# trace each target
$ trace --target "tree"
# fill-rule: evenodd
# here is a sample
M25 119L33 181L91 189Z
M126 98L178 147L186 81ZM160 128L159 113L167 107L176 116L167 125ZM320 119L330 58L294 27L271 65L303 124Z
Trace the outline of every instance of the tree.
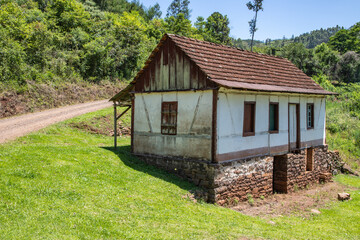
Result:
M321 44L315 47L314 52L314 58L319 66L322 70L323 73L329 76L334 70L336 65L339 60L339 54L328 47L328 45L324 43Z
M354 82L360 82L360 55L352 51L350 51L341 56L341 58L336 65L335 74L335 79L336 79L340 82L349 83Z
M165 21L167 25L167 27L166 27L168 32L184 36L191 37L192 33L192 25L190 20L186 19L184 14L182 13L180 13L176 16L178 17L171 16L165 19Z
M160 6L157 2L154 6L152 6L145 11L146 13L146 19L149 20L149 21L154 19L155 18L160 18L162 14L161 9L160 11Z
M230 40L229 33L230 33L229 22L227 15L223 16L220 12L215 12L209 16L205 24L205 30L206 34L204 37L205 40L217 43L224 44L230 44Z
M257 18L257 14L259 10L263 10L262 4L263 0L253 0L253 2L249 1L246 5L247 6L249 10L251 10L255 12L255 16L250 22L249 20L250 32L251 36L252 34L251 46L251 50L252 52L253 44L254 35L257 30L256 26Z
M288 59L306 74L310 76L316 75L320 73L320 70L315 60L314 59L312 50L306 49L305 46L301 43L290 43L282 48L279 53L280 56Z
M329 43L328 43L331 48L338 51L343 54L347 52L348 51L354 51L358 53L360 53L360 22L358 22L358 23L351 27L349 30L343 29L339 31L333 36L330 38Z
M190 10L188 6L190 3L190 1L188 0L173 0L173 1L168 8L166 17L168 18L172 16L176 18L181 12L184 16L184 18L188 20L190 17L191 10Z

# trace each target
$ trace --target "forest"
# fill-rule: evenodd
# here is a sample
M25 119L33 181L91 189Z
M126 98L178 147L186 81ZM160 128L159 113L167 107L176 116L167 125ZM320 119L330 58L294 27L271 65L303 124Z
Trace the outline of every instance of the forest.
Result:
M127 82L140 70L148 56L164 33L171 33L249 50L250 40L235 39L230 36L230 18L216 11L209 16L198 16L195 24L190 21L189 0L174 0L163 15L158 4L147 7L137 0L132 1L120 0L0 0L0 98L10 91L17 95L28 92L30 87L41 85L55 88L64 84L95 84ZM348 29L338 26L331 28L316 30L286 39L255 41L253 51L287 58L326 89L340 94L332 99L333 108L328 109L334 113L328 118L328 129L333 139L344 139L344 135L352 137L350 141L335 140L329 144L341 149L350 157L360 157L360 128L359 124L360 110L360 21ZM340 124L335 117L347 120ZM32 101L36 102L44 98L40 97Z
M14 88L20 91L31 81L37 83L51 83L55 84L65 81L75 82L84 81L95 83L106 80L111 81L128 81L139 70L151 51L164 33L172 33L216 43L229 45L245 49L249 48L248 41L244 40L231 38L229 25L230 21L226 15L216 12L206 18L199 16L194 24L189 20L191 10L188 7L189 1L174 0L169 7L165 18L161 18L162 13L158 4L148 7L143 6L139 1L113 0L86 0L82 1L70 0L1 0L0 17L0 89ZM338 27L316 30L290 39L257 41L254 50L261 53L277 55L289 59L309 76L328 80L338 83L352 83L360 81L360 42L359 38L360 22L349 29Z

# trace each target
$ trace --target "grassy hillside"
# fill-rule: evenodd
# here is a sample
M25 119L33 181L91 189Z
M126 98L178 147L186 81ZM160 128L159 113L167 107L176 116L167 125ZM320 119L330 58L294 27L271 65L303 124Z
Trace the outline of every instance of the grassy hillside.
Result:
M143 163L129 154L130 139L126 137L121 138L118 150L112 148L113 139L103 134L93 134L77 127L87 122L92 127L106 125L106 116L112 113L110 108L98 112L85 115L50 127L7 144L0 145L0 236L4 239L34 239L38 238L57 239L221 239L255 238L278 239L358 239L360 235L360 178L340 175L335 180L359 189L352 192L352 200L348 202L335 202L326 210L321 210L322 215L313 215L309 218L280 216L272 219L273 223L268 220L246 216L232 210L201 202L196 203L185 197L195 186L163 171Z

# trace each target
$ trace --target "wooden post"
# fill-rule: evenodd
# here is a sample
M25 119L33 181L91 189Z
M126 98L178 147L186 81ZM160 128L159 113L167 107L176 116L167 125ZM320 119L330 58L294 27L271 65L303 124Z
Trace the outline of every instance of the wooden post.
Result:
M114 147L116 151L117 148L117 114L116 103L114 100Z

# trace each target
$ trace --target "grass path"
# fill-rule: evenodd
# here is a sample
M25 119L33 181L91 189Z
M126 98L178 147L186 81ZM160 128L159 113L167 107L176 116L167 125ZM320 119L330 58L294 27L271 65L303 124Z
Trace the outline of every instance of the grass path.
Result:
M322 214L305 219L298 217L278 217L273 219L275 226L263 219L246 216L232 210L205 203L195 203L183 197L195 186L154 167L146 165L129 154L130 138L122 138L119 143L120 147L116 152L112 147L112 138L102 135L92 134L70 127L70 123L82 121L109 113L112 109L107 109L84 115L50 127L12 142L0 145L0 235L2 239L184 239L238 239L243 237L273 239L360 239L360 191L352 192L352 200L348 202L336 202L327 210L321 210ZM360 179L342 175L337 177L337 181L360 188Z

